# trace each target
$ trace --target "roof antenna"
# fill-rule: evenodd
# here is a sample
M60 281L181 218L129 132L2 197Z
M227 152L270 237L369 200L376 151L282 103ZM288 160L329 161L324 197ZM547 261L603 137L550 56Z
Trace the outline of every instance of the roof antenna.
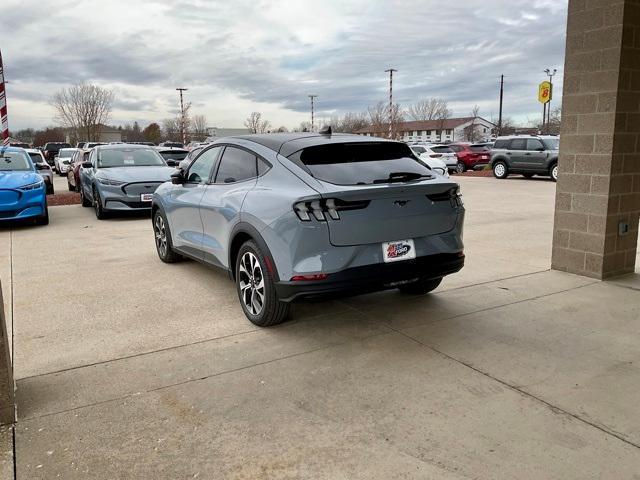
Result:
M332 134L332 130L330 125L325 125L320 129L318 133L321 135L326 135L331 136Z

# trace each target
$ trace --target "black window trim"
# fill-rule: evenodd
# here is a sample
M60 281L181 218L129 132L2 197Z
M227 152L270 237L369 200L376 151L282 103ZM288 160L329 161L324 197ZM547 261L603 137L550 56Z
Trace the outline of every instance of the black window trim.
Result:
M217 171L218 164L221 157L221 154L224 150L221 145L216 144L202 149L202 151L198 153L196 157L192 159L185 173L185 179L184 183L191 184L195 184L210 185L213 172ZM214 148L220 148L218 154L215 160L208 178L206 182L197 182L188 180L189 172L194 163L206 152Z

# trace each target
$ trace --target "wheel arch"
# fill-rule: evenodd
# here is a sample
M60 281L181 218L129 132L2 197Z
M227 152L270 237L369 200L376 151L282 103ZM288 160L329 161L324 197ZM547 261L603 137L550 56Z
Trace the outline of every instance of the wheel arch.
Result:
M275 262L272 254L264 239L257 229L251 224L244 222L239 222L233 229L230 236L230 241L228 251L228 257L229 275L235 281L235 275L237 255L242 245L247 241L252 240L257 243L265 256L267 262L267 266L275 281L280 279Z

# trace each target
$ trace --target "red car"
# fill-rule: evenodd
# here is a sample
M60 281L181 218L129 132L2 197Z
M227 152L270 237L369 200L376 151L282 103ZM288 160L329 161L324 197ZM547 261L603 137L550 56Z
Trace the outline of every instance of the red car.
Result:
M455 143L448 145L456 154L458 161L456 171L461 174L467 170L474 170L481 169L485 166L490 163L491 157L491 150L484 144Z
M74 154L70 162L69 168L67 172L67 179L68 187L69 191L73 191L80 192L80 169L83 161L88 160L89 156L90 150L86 150L78 149Z

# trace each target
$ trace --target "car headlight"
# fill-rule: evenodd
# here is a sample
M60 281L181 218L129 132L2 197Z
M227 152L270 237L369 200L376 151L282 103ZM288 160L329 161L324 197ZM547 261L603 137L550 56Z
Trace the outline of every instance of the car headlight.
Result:
M103 185L118 186L124 185L126 182L116 180L101 178L97 178L97 181Z
M28 191L35 190L42 187L44 182L44 180L40 180L40 181L30 184L19 187L20 190L24 191Z

